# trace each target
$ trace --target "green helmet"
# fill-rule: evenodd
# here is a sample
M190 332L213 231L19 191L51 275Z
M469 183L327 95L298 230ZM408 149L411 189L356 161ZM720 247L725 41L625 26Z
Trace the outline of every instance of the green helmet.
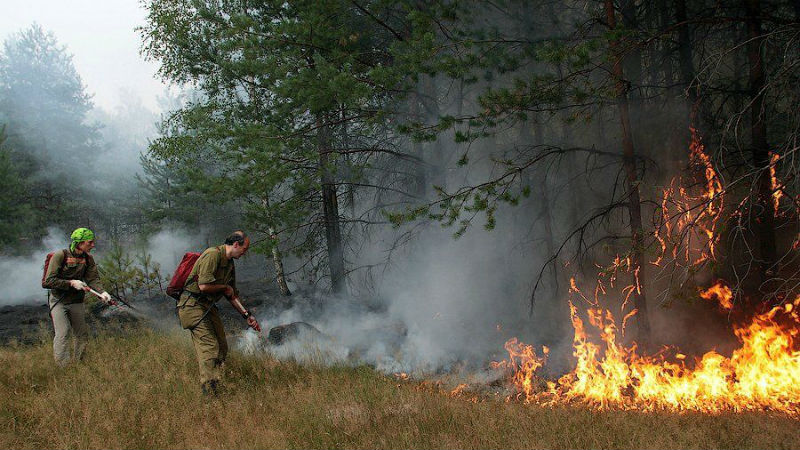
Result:
M94 233L88 228L81 227L73 231L71 235L71 241L70 250L74 251L77 244L81 242L90 241L95 239Z

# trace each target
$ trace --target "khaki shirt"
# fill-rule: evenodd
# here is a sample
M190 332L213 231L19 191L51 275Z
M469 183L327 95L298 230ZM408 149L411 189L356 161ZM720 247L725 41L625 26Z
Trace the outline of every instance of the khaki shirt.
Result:
M210 284L229 285L234 289L235 295L239 296L235 280L235 268L234 261L225 257L225 245L221 245L216 247L212 247L204 251L198 259L188 277L179 306L188 305L187 301L188 293L196 294L194 297L201 297L215 303L222 298L224 293L210 294L201 294L199 284Z
M98 269L92 256L86 253L80 254L73 253L68 249L55 251L52 255L45 278L44 287L51 290L51 294L63 304L69 304L80 303L84 301L85 291L73 289L69 284L69 280L82 280L98 293L104 291L99 279Z

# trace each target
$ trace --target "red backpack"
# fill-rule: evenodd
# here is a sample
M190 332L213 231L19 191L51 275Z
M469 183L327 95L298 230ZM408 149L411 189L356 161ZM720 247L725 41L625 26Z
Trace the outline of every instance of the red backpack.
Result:
M189 276L197 260L201 255L201 253L193 252L186 252L181 261L176 269L172 278L166 290L167 295L177 300L179 299L183 291Z
M49 252L46 256L43 268L42 283L42 288L46 288L45 283L47 275L50 262L53 255L57 252ZM62 268L66 259L67 251L68 250L64 249L60 251L63 252Z

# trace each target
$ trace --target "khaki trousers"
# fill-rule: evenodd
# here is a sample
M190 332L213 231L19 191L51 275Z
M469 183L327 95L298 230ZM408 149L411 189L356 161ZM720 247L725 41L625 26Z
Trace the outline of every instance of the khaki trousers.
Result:
M84 303L64 304L60 301L53 307L52 305L58 300L51 296L49 301L52 308L51 312L55 333L53 344L53 352L56 363L61 366L65 366L69 362L70 358L67 342L71 330L73 336L74 346L73 355L75 360L81 360L85 353L88 334L88 327L85 320L86 310Z
M201 384L208 381L221 379L221 368L227 355L228 349L225 332L217 309L214 304L205 307L194 299L190 299L177 309L181 325L185 329L194 328L190 330L192 334L192 341L198 359ZM208 307L212 309L203 317Z

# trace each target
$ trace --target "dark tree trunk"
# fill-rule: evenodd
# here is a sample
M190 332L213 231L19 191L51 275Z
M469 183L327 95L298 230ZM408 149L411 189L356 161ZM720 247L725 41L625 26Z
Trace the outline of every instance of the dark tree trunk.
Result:
M350 217L354 219L356 215L355 202L355 192L354 175L352 172L352 163L348 152L345 158L347 166L346 178L348 182L346 193L346 205L349 209ZM342 149L346 151L352 150L349 148L350 142L348 130L348 122L346 118L346 112L343 107L341 114L341 118L342 122L341 127L341 131Z
M616 92L621 124L624 164L626 175L630 226L632 239L631 246L631 260L633 267L639 270L637 282L641 289L634 289L634 305L637 310L638 339L640 344L646 347L650 339L650 327L646 299L644 291L645 278L642 252L643 248L643 231L641 215L641 202L638 188L639 184L628 107L628 101L621 58L621 53L618 41L614 40L610 43L610 49L613 60L613 74L616 84ZM616 21L613 0L604 0L606 18L610 29L616 29Z
M417 198L424 199L427 183L423 145L422 142L412 138L412 155L418 159L415 165L413 193ZM417 83L417 88L412 94L409 99L409 120L416 124L415 126L423 123L421 111L421 96L420 91L421 87L421 83Z
M335 294L344 292L345 275L343 249L340 226L336 185L333 169L331 141L329 126L322 116L318 116L316 122L318 132L317 141L321 179L323 212L332 290Z
M748 36L747 51L749 66L749 87L751 102L751 133L752 159L758 178L757 182L758 210L756 217L756 232L759 241L760 273L762 283L770 278L773 265L776 261L776 243L772 199L771 177L768 169L769 163L769 150L767 139L766 121L764 119L764 102L763 91L765 84L763 61L761 53L762 35L760 16L761 12L759 0L744 0Z
M660 65L663 71L664 86L669 90L666 92L671 92L675 83L674 78L672 56L673 49L671 39L662 39L660 46L661 63ZM667 0L659 0L656 2L658 13L660 30L665 30L671 25L669 8L667 4Z
M695 75L692 59L693 59L691 46L689 26L687 22L687 17L686 0L674 0L676 22L679 24L678 31L678 44L681 78L684 85L688 90L688 94L690 103L695 106L697 102L697 95L696 90L690 87Z
M623 60L624 74L627 78L622 79L628 83L627 91L634 108L638 108L643 95L641 91L642 79L641 50L638 45L632 42L628 42L628 48L624 55L620 55ZM639 25L635 0L620 0L620 9L622 16L622 25L633 34L637 32Z
M443 176L444 170L444 152L439 139L436 140L427 144L427 174L426 178L429 184L428 188L435 186L445 188ZM430 125L438 123L441 113L439 105L439 99L436 81L432 76L425 76L422 81L422 102L425 112L425 125Z

